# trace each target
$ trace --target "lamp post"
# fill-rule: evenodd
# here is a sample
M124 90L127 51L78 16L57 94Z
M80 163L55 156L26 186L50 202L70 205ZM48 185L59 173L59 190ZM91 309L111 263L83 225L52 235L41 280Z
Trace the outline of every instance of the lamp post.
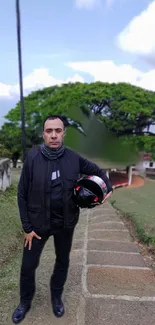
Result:
M19 77L20 95L21 114L21 120L22 138L22 146L23 162L24 162L26 154L26 141L25 122L25 114L24 101L23 90L23 86L22 67L22 62L21 43L21 31L20 12L20 0L16 0L16 17L17 35L17 41L18 59Z

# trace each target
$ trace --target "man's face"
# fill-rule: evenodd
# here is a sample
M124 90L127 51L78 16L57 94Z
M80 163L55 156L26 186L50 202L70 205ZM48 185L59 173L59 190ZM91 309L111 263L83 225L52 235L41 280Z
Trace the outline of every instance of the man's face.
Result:
M57 118L53 120L48 119L45 123L43 133L43 138L46 145L52 148L58 148L62 145L65 133L65 131L63 123L59 118Z

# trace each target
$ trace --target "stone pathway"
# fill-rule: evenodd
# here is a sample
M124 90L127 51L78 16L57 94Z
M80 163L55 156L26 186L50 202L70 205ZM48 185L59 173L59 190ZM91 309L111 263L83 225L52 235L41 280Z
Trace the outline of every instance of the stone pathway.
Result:
M48 241L43 252L37 274L37 290L31 310L22 324L27 325L31 324L36 325L119 325L155 325L155 279L153 271L146 266L144 260L138 250L137 244L133 243L129 233L118 215L112 206L108 202L105 205L88 211L83 211L80 217L80 221L76 229L74 239L71 256L71 264L67 282L65 287L64 300L66 310L66 314L60 319L55 318L52 312L50 301L49 288L49 281L55 258L52 238Z

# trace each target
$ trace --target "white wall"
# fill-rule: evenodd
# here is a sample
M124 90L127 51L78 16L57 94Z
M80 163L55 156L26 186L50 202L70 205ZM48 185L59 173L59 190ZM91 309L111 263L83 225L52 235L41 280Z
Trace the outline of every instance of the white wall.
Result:
M9 186L10 188L11 182L11 175L10 160L8 159L0 159L0 191L5 191Z
M17 168L22 168L23 166L23 165L22 161L18 160L17 163L16 169ZM11 164L10 167L13 168L13 162L11 160Z
M152 161L145 160L147 161L143 161L143 165L144 169L148 168L150 169L153 168L151 169L155 168L155 161L152 162ZM151 165L149 164L152 163Z

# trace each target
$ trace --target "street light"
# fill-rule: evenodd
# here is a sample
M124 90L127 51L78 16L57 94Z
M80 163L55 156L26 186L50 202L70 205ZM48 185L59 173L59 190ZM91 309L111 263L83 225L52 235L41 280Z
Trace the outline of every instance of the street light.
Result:
M25 122L25 116L24 101L23 90L23 86L22 67L22 62L21 43L21 32L20 13L20 5L19 0L16 0L16 17L17 35L17 40L18 58L19 77L20 92L20 96L21 112L21 118L22 136L22 146L23 158L23 162L24 162L26 154L26 141Z

